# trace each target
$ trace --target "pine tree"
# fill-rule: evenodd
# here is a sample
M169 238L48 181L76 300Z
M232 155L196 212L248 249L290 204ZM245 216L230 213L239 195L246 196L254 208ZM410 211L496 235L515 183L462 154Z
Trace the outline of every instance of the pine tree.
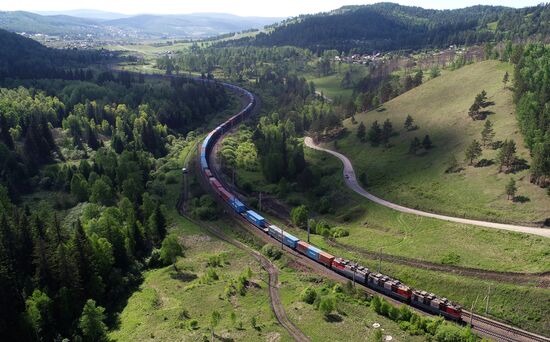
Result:
M421 145L420 141L416 136L411 142L409 150L410 155L411 154L416 154Z
M498 154L497 158L499 162L499 170L501 173L504 169L506 173L511 169L513 165L516 160L516 146L514 140L505 140Z
M447 166L448 166L445 172L448 173L458 172L456 171L459 170L459 164L457 159L455 155L453 153L449 158L447 162Z
M490 120L486 120L484 126L484 128L481 133L481 140L484 147L486 147L492 144L495 133L493 129L493 125L491 121Z
M506 71L503 78L503 83L505 88L506 87L509 81L509 73L507 72Z
M96 306L96 302L90 298L84 306L81 317L79 322L79 326L82 332L83 337L83 341L88 342L99 342L108 341L107 332L107 327L104 322L105 319L104 308L100 306Z
M505 188L507 196L507 199L514 199L517 189L515 180L512 177L508 183L507 183Z
M381 138L382 131L378 122L379 121L374 121L368 133L368 139L370 142L372 146L378 146L380 142Z
M474 139L470 145L467 148L465 152L465 158L469 163L469 165L472 165L474 160L480 157L482 153L481 145Z
M408 114L404 123L404 128L408 131L410 131L414 129L415 128L414 123L414 119L409 115Z
M381 139L384 143L388 143L389 139L391 136L393 132L393 128L390 120L388 119L386 119L383 124L381 135Z
M422 146L427 150L427 149L431 149L433 146L430 138L429 135L425 135L425 136L422 142Z
M363 122L361 121L359 124L357 131L357 136L360 141L365 141L366 133L366 128Z
M3 143L11 150L15 149L14 148L14 143L13 139L9 130L9 126L6 117L2 114L0 112L0 138Z

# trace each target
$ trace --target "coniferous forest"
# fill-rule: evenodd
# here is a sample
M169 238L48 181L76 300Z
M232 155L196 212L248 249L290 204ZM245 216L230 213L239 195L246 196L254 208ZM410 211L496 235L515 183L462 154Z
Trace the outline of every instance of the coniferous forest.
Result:
M212 113L225 109L229 100L225 90L218 86L193 83L183 79L166 79L127 73L91 71L88 63L96 60L96 52L74 54L48 49L25 38L1 32L6 46L15 46L3 60L0 85L0 328L2 340L37 340L50 341L63 337L77 336L83 329L81 321L104 315L109 322L131 292L140 282L143 267L160 265L159 249L167 228L165 209L160 203L154 189L147 186L156 167L155 160L166 155L168 139L173 139L175 135L188 132L205 123ZM56 210L62 210L86 202L79 216L61 219L56 212L43 207L33 208L21 204L26 194L42 190L57 194L53 201ZM18 60L34 63L41 72L34 73ZM82 318L83 308L89 317ZM21 59L27 53L30 59Z

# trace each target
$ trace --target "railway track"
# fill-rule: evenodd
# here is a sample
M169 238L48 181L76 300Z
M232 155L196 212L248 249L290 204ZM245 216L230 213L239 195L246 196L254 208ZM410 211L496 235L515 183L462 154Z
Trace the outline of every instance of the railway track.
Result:
M462 320L467 323L471 323L472 330L482 336L499 341L514 342L539 341L550 342L549 338L525 331L491 319L463 310L462 316ZM230 206L219 198L205 178L202 172L199 172L201 182L214 196L218 202L222 204L224 208L228 208L228 213L246 227L247 230L257 236L264 235L260 238L265 241L270 240L278 242L252 225L241 216L236 214ZM307 265L311 268L328 277L340 281L347 281L350 280L337 273L304 257L296 252L286 248L287 253L293 254L295 259L300 260L302 264ZM307 337L304 335L305 340L295 337L291 331L299 330L292 322L283 320L283 322L279 321L297 341L308 341ZM384 297L393 305L402 305L402 303L369 288L365 287L366 292ZM217 145L228 132L224 132L215 140L214 145ZM218 176L218 170L211 168L212 172L220 182L222 178ZM280 298L276 296L272 303L280 304ZM212 154L207 156L210 165L212 165ZM275 289L277 281L273 287L270 280L270 296L271 294L271 288ZM431 315L421 311L424 315ZM213 151L217 150L214 146ZM420 311L415 308L415 311ZM278 302L276 298L279 298Z

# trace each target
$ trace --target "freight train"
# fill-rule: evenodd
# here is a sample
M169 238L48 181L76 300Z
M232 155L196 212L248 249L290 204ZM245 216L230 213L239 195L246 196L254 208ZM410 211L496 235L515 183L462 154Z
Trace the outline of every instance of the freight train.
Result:
M222 184L212 173L208 164L208 157L217 139L245 118L254 108L256 101L252 93L242 88L226 83L221 83L225 87L240 93L248 99L248 103L245 108L211 131L204 140L200 148L200 166L202 174L206 178L217 195L231 207L237 215L240 215L254 226L284 245L302 254L320 264L356 282L383 294L433 314L442 316L448 319L456 321L461 321L461 307L447 299L425 291L416 290L388 276L370 270L366 267L345 259L331 255L312 245L305 242L274 225L269 224L267 220L253 210L249 208L227 189Z

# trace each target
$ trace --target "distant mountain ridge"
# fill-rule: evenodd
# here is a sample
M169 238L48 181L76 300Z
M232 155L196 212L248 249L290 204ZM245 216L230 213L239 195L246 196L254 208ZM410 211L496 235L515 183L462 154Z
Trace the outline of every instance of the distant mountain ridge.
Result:
M91 10L75 10L63 12L44 12L54 15L43 15L24 11L6 12L0 12L0 28L15 32L25 32L31 34L42 34L58 36L76 36L113 39L122 38L145 38L149 39L162 38L204 38L232 32L261 28L281 20L281 18L245 17L220 13L201 13L174 15L167 15L145 14L132 16L116 13Z
M282 21L272 32L259 34L255 37L225 42L220 45L295 46L309 49L317 52L330 49L345 51L367 52L406 49L418 49L436 47L443 47L456 44L473 44L493 41L534 39L547 41L550 36L550 3L537 6L518 9L499 6L476 6L452 10L435 10L401 5L393 3L378 3L371 5L347 6L330 12L301 16Z

